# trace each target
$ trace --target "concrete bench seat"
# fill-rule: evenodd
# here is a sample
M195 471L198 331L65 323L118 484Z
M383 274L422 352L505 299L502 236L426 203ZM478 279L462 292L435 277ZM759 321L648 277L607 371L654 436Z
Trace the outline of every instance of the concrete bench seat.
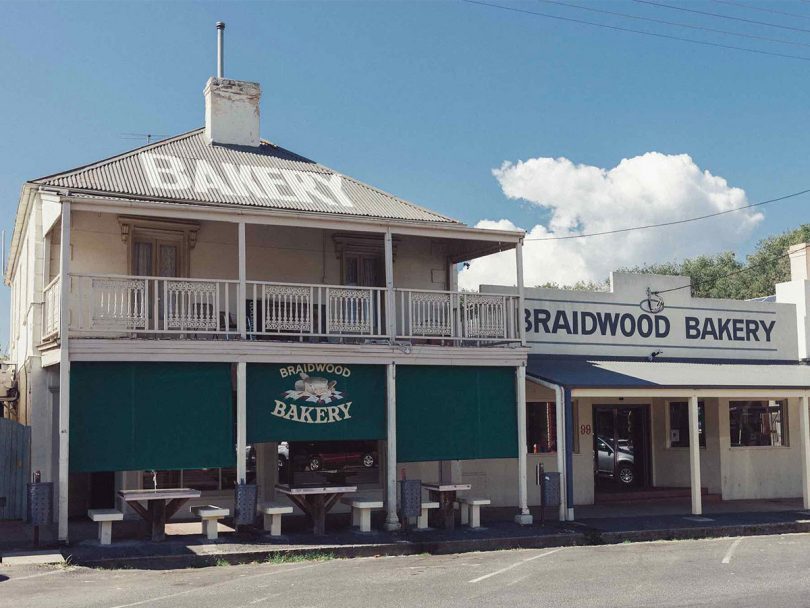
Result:
M216 540L218 537L218 520L228 516L229 514L229 509L222 508L212 505L206 505L202 506L193 506L189 509L195 516L200 518L202 522L203 534L210 540Z
M282 515L293 513L293 505L271 502L265 502L259 506L258 511L263 517L264 530L270 532L270 535L276 537L281 535Z
M361 532L371 532L370 518L372 510L379 510L383 508L383 501L373 498L353 497L341 498L341 502L352 507L352 525L359 528Z
M421 504L421 513L417 520L417 530L423 530L428 529L428 514L430 509L437 509L441 506L439 502L423 501Z
M461 525L469 525L470 528L480 528L480 507L490 505L491 501L490 499L470 497L459 497L458 501L461 511Z
M111 539L112 521L123 521L123 512L113 509L90 509L87 513L89 518L93 521L99 523L99 541L101 545L111 545Z

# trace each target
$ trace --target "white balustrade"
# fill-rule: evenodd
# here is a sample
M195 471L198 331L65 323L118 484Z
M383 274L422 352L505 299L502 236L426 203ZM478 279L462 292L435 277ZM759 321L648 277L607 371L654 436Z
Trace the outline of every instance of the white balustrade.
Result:
M355 287L332 285L310 285L272 282L248 281L247 324L247 333L252 336L261 335L273 335L290 337L352 337L385 338L384 319L385 288L373 287Z
M230 338L238 335L236 324L238 298L236 297L238 281L113 275L71 274L71 332L78 336L139 337L153 335L174 334L185 338L219 335Z
M146 329L147 310L146 291L146 279L131 277L90 277L90 323L93 328L103 330L120 331Z
M413 339L420 338L459 343L516 342L520 339L518 310L519 298L515 295L470 293L429 290L397 289L398 324L398 339Z
M45 341L57 337L59 332L61 305L61 288L60 277L56 276L43 290L43 296L44 306L43 311L42 340Z
M221 337L238 340L237 322L240 306L245 308L247 339L267 338L303 340L358 338L369 340L387 339L386 318L389 313L397 319L397 340L423 340L428 343L467 345L514 343L520 340L517 295L465 293L429 290L395 289L395 310L386 310L386 288L247 281L246 302L239 299L238 281L231 280L72 274L70 285L70 331L78 337L125 337L174 336L182 339ZM59 335L60 282L55 278L44 291L43 340Z

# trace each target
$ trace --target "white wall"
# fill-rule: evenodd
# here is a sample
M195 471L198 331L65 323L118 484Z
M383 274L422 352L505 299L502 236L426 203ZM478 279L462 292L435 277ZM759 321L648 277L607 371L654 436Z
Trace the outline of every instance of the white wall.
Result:
M246 231L247 280L326 284L341 284L341 261L337 254L332 231L302 227L270 226L247 224ZM72 213L71 255L71 271L78 273L128 274L128 245L122 238L117 215L82 211ZM447 249L444 243L429 238L397 236L394 266L395 287L447 290ZM200 221L196 244L189 254L191 277L236 280L238 276L237 224L233 223ZM58 242L52 248L52 272L58 271ZM382 236L380 236L380 255L382 255Z
M731 447L729 431L729 399L720 399L720 447L722 478L722 494L724 500L781 498L800 497L802 493L799 417L799 399L788 399L788 447Z
M690 488L691 482L689 447L669 447L669 401L685 402L687 398L665 399L652 399L651 417L653 462L653 479L655 487ZM705 421L706 447L700 449L701 485L714 495L722 493L720 462L720 434L719 407L717 399L703 399L705 410Z

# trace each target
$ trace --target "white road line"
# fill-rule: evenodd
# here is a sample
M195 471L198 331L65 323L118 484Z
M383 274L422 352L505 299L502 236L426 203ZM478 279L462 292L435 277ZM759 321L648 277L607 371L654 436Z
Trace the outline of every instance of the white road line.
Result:
M476 583L492 577L506 572L526 563L552 554L562 550L564 548L562 547L537 555L531 557L515 563L507 567L471 580L467 583Z
M57 570L41 573L20 577L14 577L16 578L9 577L7 582L11 582L23 580L56 574L67 572L64 568L63 570Z
M198 591L203 591L226 584L237 582L241 582L247 579L262 577L286 572L290 572L313 567L318 564L311 564L292 568L288 568L241 577L222 581L208 585L194 588L172 594L161 596L140 601L111 607L112 608L129 608L148 604L189 594Z
M743 538L739 538L733 542L727 551L721 562L723 564L729 564L732 558L734 552L741 542L742 542Z

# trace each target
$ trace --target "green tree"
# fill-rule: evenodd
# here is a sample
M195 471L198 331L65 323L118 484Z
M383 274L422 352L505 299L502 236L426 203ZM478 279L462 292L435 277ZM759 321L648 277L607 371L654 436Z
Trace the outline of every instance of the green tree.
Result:
M667 262L622 269L631 272L689 276L692 283L692 292L695 297L746 299L770 295L774 293L776 283L790 281L789 261L785 256L791 245L810 241L810 224L803 224L797 228L759 241L754 252L747 256L745 263L740 262L732 252L725 252L712 256L700 256L679 262Z

